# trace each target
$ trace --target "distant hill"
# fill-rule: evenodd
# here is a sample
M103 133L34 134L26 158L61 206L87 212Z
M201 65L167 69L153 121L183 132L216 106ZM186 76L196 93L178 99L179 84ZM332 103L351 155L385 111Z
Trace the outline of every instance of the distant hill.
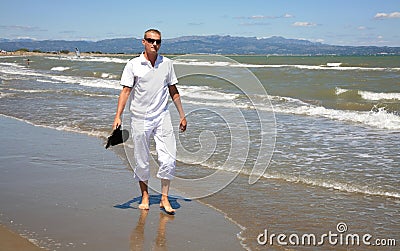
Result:
M245 37L223 36L214 35L212 36L187 36L163 40L162 52L174 54L199 53L228 54L266 54L289 55L326 55L330 54L343 55L366 55L387 54L400 55L400 47L355 46L341 46L325 44L296 39L289 39L277 36L267 38ZM23 48L27 49L31 51L36 50L44 52L58 51L65 50L74 51L76 47L82 52L122 53L139 53L144 49L139 38L123 38L109 39L97 41L77 41L55 40L45 40L39 41L26 39L22 40L0 39L0 50L13 51Z

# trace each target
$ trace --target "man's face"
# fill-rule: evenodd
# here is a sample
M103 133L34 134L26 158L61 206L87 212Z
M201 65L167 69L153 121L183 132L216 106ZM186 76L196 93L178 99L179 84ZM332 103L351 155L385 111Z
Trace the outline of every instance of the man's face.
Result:
M154 32L149 32L145 34L145 38L142 40L142 44L146 47L145 48L146 53L157 53L161 45L161 36L158 34Z

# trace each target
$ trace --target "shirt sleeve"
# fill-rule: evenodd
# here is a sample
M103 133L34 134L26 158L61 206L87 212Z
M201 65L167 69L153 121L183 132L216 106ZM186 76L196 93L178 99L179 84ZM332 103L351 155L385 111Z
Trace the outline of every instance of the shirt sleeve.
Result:
M129 62L125 65L121 78L120 85L122 86L131 87L131 88L133 87L135 83L135 79L133 69L132 63L130 62Z
M170 70L169 74L168 85L174 85L178 83L178 79L177 78L174 70L173 63L174 62L170 61Z

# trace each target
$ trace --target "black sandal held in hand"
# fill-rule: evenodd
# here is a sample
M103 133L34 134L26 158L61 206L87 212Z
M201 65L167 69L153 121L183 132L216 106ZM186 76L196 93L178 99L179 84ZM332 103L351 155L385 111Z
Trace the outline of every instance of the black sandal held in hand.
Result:
M126 130L121 130L121 126L118 126L112 133L108 138L107 143L105 146L106 149L110 147L111 146L117 145L123 143L127 140L129 136L129 132Z

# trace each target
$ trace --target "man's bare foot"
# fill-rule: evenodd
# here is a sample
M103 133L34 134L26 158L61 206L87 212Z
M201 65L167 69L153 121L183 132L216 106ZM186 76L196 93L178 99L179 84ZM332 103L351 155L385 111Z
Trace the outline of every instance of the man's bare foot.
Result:
M163 208L165 212L169 214L173 214L175 213L175 209L173 209L169 202L168 198L162 198L160 202L160 208Z
M149 210L149 198L145 196L143 196L142 199L141 203L139 204L138 208L142 210Z

